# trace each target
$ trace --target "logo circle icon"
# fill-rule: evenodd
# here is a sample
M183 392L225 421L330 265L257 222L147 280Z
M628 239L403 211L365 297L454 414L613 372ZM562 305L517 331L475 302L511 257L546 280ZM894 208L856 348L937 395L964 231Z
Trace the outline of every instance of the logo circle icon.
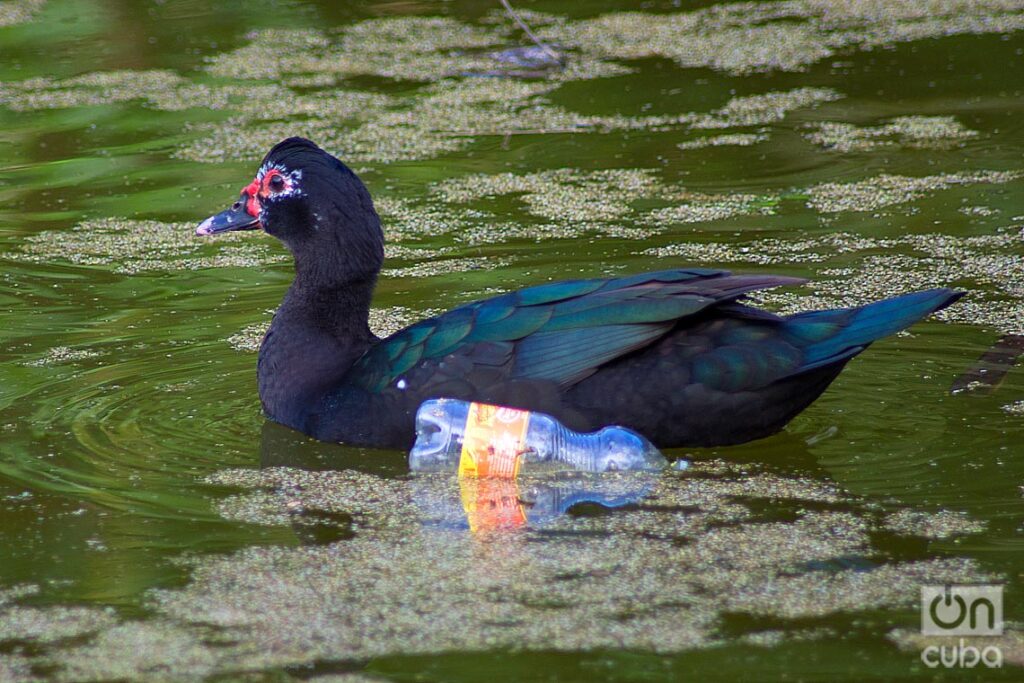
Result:
M944 629L954 629L960 626L966 618L968 610L966 602L961 595L953 595L948 590L944 596L936 595L929 605L929 614L934 624ZM939 604L944 602L947 609L952 607L954 600L958 607L958 616L954 619L950 621L946 621L939 616Z

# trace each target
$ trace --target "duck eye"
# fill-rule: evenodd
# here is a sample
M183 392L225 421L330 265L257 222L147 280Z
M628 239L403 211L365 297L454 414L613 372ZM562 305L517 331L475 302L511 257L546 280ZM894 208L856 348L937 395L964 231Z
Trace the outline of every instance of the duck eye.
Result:
M286 184L283 176L275 174L269 179L268 184L269 189L274 192L279 192L284 189Z

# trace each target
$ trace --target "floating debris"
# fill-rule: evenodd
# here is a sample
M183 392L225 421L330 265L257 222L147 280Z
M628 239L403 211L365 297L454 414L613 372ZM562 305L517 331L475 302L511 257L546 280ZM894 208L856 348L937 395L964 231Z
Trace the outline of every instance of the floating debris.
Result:
M763 125L781 121L790 112L841 99L844 95L830 88L803 87L787 91L774 91L762 94L734 97L723 107L708 114L692 116L692 126L697 129L716 129Z
M859 127L849 123L823 122L808 125L812 132L803 134L806 139L829 150L838 152L871 151L881 148L947 149L979 135L976 131L968 129L951 116L905 116L892 119L888 124L871 127Z
M0 589L0 608L11 602L27 596L39 594L40 588L37 584L19 584Z
M723 146L750 146L768 140L769 136L765 133L738 133L713 136L707 136L677 144L678 148L684 150L703 149L703 148Z
M884 174L860 181L848 183L824 183L802 190L808 197L808 207L824 213L836 213L844 211L874 211L889 206L910 202L923 197L928 193L957 186L976 184L1004 184L1024 177L1024 172L988 171L971 171L920 177L913 177Z
M21 364L26 366L35 367L43 367L68 363L72 363L105 355L101 352L93 349L73 348L66 346L58 346L50 349L41 357L31 361L27 361Z
M986 524L980 520L973 519L965 513L956 511L944 510L936 512L930 512L908 509L904 509L887 516L884 521L884 527L901 535L916 536L937 540L941 540L963 535L981 533L986 529Z
M264 337L270 325L270 321L265 321L248 325L226 339L227 343L236 351L254 353L258 351Z
M417 311L399 306L385 308L371 308L369 315L369 325L373 333L379 337L384 338L408 326L421 319L433 316L440 312L435 309L428 309L424 311ZM270 319L248 325L238 332L230 336L226 340L231 347L237 351L246 352L257 352L270 325Z
M59 654L45 661L51 667L60 671L59 679L69 681L91 681L105 679L136 680L169 680L168 672L173 672L173 680L196 680L205 678L216 670L218 659L217 650L227 644L215 633L163 620L125 622L101 631L88 643L62 649ZM244 670L244 666L237 666L237 670Z
M254 267L287 260L286 254L273 252L269 242L245 233L224 233L215 242L195 239L195 225L186 223L168 223L110 218L85 221L68 230L51 230L28 236L20 244L20 250L9 253L8 258L36 263L47 263L58 260L85 266L114 266L114 272L129 274L158 271L191 270L220 267Z
M452 259L433 260L401 268L386 268L381 272L384 277L402 278L417 277L433 277L439 275L481 270L490 270L506 266L513 261L509 258L481 257L469 257Z
M976 648L979 654L990 647L998 648L998 660L1001 666L1024 666L1024 633L1018 628L1006 628L1001 636L964 636L954 640L948 636L926 636L916 629L894 629L886 637L902 650L919 654L929 647L934 647L936 651L934 662L939 656L941 648L951 652L955 646ZM995 661L995 654L986 654L986 660ZM976 663L981 673L985 665ZM970 654L966 654L966 661L971 662Z
M1024 416L1024 400L1020 400L1013 403L1002 406L1003 411L1010 415L1019 416Z
M903 42L963 34L1009 33L1024 28L1024 4L1014 0L980 0L976 2L937 0L928 3L926 12L917 0L893 0L881 6L874 0L829 1L819 2L797 0L792 2L758 3L741 2L716 5L694 11L665 14L629 12L607 14L581 21L559 20L539 28L538 33L543 39L597 58L628 60L660 56L674 61L682 67L714 69L736 74L779 70L798 71L849 48L864 50Z
M44 6L47 0L6 0L0 3L0 27L7 27L32 21Z
M628 73L628 68L582 53L565 56L561 70L552 69L549 62L530 58L530 48L507 48L513 37L507 21L477 25L464 23L449 17L388 17L365 21L349 26L335 34L307 29L270 29L251 34L251 43L237 50L214 57L207 68L211 74L232 79L280 79L317 76L338 79L371 76L410 82L431 82L466 76L548 76L553 79L576 80Z
M959 208L958 212L968 216L987 217L995 215L999 213L1000 210L985 206L968 206Z
M390 654L490 650L496 647L567 651L611 647L666 653L721 645L721 617L739 612L774 618L811 618L842 611L912 608L920 582L984 580L990 577L971 561L956 558L844 568L839 559L873 554L869 525L853 513L820 508L857 503L836 487L813 479L716 471L695 462L693 472L701 476L666 474L647 498L632 508L601 515L569 515L540 532L527 528L495 538L426 524L431 508L423 505L425 495L443 495L455 478L395 480L357 472L308 472L284 468L224 471L206 479L213 484L247 489L222 501L220 512L231 520L288 527L295 523L297 509L350 518L354 537L326 545L250 548L229 556L195 559L192 583L183 589L156 591L153 606L159 616L178 622L207 624L237 642L216 648L217 671L229 671L243 660L249 668L305 663L319 659L362 659ZM791 501L801 510L794 521L777 521L748 506L758 500Z
M101 609L82 607L58 607L42 608L18 606L0 607L0 641L34 641L40 643L50 643L98 631L114 624L116 620L109 611Z
M720 196L695 194L687 198L687 203L652 211L642 219L646 223L660 227L678 224L716 221L743 215L774 215L776 198L741 194Z
M594 221L616 220L632 212L630 202L660 194L664 188L651 170L643 169L620 169L585 172L569 168L526 174L469 175L441 182L431 187L431 193L450 203L465 203L481 199L514 194L523 202L530 214L557 222Z
M450 210L442 205L388 196L381 196L374 199L375 208L380 216L386 240L392 243L396 241L442 235L461 230L469 225L469 218L481 213L463 210L459 211Z
M515 648L521 651L575 651L607 648L673 653L723 645L722 624L727 615L746 614L762 619L807 620L832 614L882 610L912 614L921 583L965 583L1000 580L969 559L951 557L916 561L888 559L872 545L873 514L835 484L808 477L767 473L762 467L715 460L694 462L689 470L652 477L643 473L616 473L601 477L627 490L639 474L647 491L637 505L602 514L573 513L545 521L544 527L472 532L437 524L437 501L459 500L458 482L449 476L389 479L357 471L307 471L281 467L262 470L225 470L205 478L205 483L242 490L222 499L217 508L226 520L293 529L309 546L254 546L226 555L199 556L182 561L192 572L188 586L151 591L145 622L86 608L0 608L0 637L19 637L42 643L86 635L50 655L46 650L22 659L0 659L0 671L24 672L26 665L47 667L61 680L155 679L171 671L190 678L233 675L258 669L387 656ZM829 629L799 627L766 631L756 625L729 638L768 646L835 636ZM344 519L352 532L326 542L303 534L307 519Z
M804 240L783 240L771 238L736 243L690 242L649 249L644 254L662 257L684 258L705 264L738 262L765 265L800 263L822 264L806 286L811 294L777 291L758 293L758 300L787 313L810 309L858 306L879 299L919 289L954 285L968 289L968 297L937 313L935 317L950 322L986 326L1009 335L1024 335L1024 259L1020 255L1018 230L966 237L929 233L888 239L870 238L850 233L834 233Z
M997 389L1024 353L1024 336L1011 334L1006 334L1001 337L986 350L977 361L955 378L950 387L950 393L972 392L990 393Z

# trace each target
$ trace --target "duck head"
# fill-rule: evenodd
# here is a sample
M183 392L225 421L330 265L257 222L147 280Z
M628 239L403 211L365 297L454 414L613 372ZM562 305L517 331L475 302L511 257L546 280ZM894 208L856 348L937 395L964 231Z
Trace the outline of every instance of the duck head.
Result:
M343 163L307 139L294 137L278 143L266 155L253 180L243 188L238 199L230 208L203 221L196 229L196 234L203 236L230 231L261 229L280 240L294 255L297 267L316 265L316 270L347 276L376 275L383 263L383 234L369 192L357 175Z

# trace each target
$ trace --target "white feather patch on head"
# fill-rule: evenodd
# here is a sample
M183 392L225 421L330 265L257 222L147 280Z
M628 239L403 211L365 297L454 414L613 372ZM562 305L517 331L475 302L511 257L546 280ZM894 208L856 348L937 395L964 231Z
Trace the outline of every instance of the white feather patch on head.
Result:
M303 195L299 182L302 177L302 169L290 170L282 164L266 162L257 171L256 180L261 187L264 177L272 170L277 170L287 181L286 188L282 191L269 195L267 199L274 199L282 197L299 196Z

